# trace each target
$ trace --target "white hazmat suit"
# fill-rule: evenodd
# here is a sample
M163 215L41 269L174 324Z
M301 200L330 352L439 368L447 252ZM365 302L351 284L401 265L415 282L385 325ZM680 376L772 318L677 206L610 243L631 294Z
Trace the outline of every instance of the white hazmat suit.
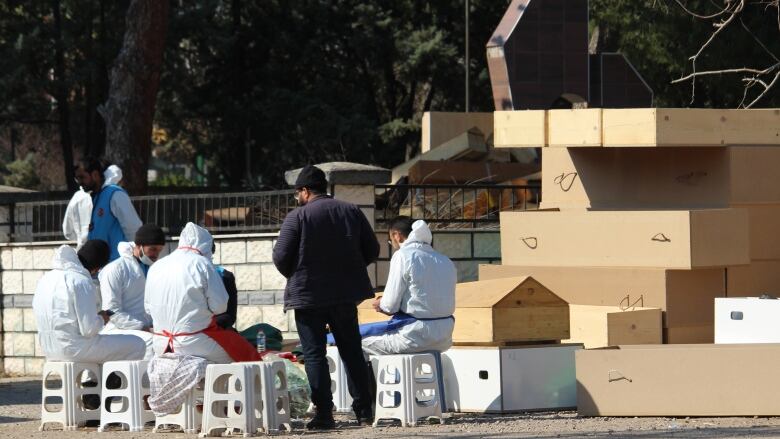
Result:
M388 278L384 292L380 302L380 307L385 313L393 314L400 311L419 319L437 319L435 320L419 320L403 326L394 332L380 335L367 337L362 340L364 351L370 354L396 354L411 353L432 350L444 351L451 347L454 321L451 317L455 309L455 287L457 280L457 272L451 260L431 247L432 235L428 225L423 221L419 220L413 223L412 231L391 258Z
M39 341L47 359L53 361L65 361L99 363L110 361L140 360L144 357L145 347L144 343L140 338L129 335L103 335L98 333L104 328L103 319L96 312L96 296L95 287L90 274L82 265L75 250L67 245L63 245L55 251L53 262L54 269L44 275L38 283L33 300L33 310L37 321Z
M92 200L90 194L81 188L72 197L66 209L63 221L63 234L66 239L76 241L78 250L88 239L89 229L89 225L91 221L92 207ZM104 173L104 182L103 187L113 184L118 184L122 179L123 175L121 169L115 165L110 165Z
M166 331L172 334L193 333L197 334L176 336L173 342L174 352L181 355L194 355L215 363L232 363L231 358L219 344L203 333L198 333L209 326L214 315L223 313L227 310L228 296L221 278L211 261L212 238L208 231L189 222L180 234L178 249L154 264L150 269L147 276L145 295L145 310L152 317L155 332L153 346L156 354L160 355L165 352L169 339L161 334Z
M127 334L136 336L144 340L146 347L145 360L151 359L154 355L152 333L144 330L152 326L152 318L145 312L144 301L146 278L142 264L133 254L135 243L122 242L118 246L120 257L104 267L99 274L99 279L102 302L102 309L114 312L101 334Z

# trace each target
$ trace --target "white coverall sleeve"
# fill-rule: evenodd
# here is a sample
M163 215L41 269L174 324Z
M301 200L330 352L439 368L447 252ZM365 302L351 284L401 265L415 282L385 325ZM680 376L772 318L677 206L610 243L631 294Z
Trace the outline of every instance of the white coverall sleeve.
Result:
M206 275L204 288L208 307L214 315L221 314L227 311L227 308L229 297L221 277L212 264L208 263L206 264Z
M127 282L126 275L126 271L117 265L112 264L102 270L99 275L100 286L103 310L109 310L114 313L110 318L111 323L118 329L141 330L146 326L143 322L134 318L129 314L123 311L122 296L124 286Z
M137 214L127 193L122 191L116 191L111 199L111 211L119 222L125 236L124 240L130 242L134 240L136 231L141 227L142 222Z
M380 302L380 307L385 313L392 314L399 312L404 294L408 290L407 275L407 262L402 253L398 250L391 258L388 277L384 292Z
M96 312L96 297L91 285L84 282L75 285L74 298L74 306L79 326L80 333L85 337L92 337L96 335L103 329L104 325L103 319Z

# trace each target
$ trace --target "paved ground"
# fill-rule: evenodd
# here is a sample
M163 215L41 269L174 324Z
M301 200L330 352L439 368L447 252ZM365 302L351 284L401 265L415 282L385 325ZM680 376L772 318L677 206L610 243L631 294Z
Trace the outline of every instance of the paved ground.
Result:
M326 435L304 432L302 421L295 421L293 433L283 435L291 437L356 438L406 438L412 436L426 438L518 438L523 437L562 438L585 437L686 438L715 438L748 437L761 438L780 437L780 418L688 418L684 419L662 418L578 418L575 412L542 413L502 415L476 415L454 414L445 425L426 425L413 428L390 426L377 428L359 427L344 417L339 417L340 430ZM197 436L178 433L153 434L150 430L141 433L119 432L99 433L92 427L73 432L51 431L39 432L40 381L32 378L0 378L0 439L54 438L58 439L115 437L125 439L148 438L193 438Z

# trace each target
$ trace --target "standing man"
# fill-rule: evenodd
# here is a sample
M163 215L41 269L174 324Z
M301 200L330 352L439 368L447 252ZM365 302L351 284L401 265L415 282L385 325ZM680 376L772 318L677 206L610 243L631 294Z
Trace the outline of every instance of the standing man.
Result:
M64 245L56 250L53 260L53 270L45 274L38 283L33 300L33 310L37 320L39 341L47 360L93 363L103 363L108 361L141 360L144 356L145 348L143 340L131 335L104 335L100 333L111 314L108 310L97 312L95 288L92 278L107 262L109 251L107 244L99 239L86 242L77 253L72 247Z
M110 319L102 333L109 334L127 334L134 335L144 340L147 349L145 359L151 359L154 354L152 345L153 337L151 316L144 310L144 296L147 272L152 264L157 260L165 245L165 234L159 226L152 224L147 224L140 227L136 233L134 242L123 242L119 244L120 257L107 265L99 274L99 278L103 309L112 312Z
M73 195L65 211L63 222L63 234L66 239L76 241L78 251L88 239L89 231L89 226L91 222L92 206L92 199L90 194L81 187ZM110 165L103 174L105 179L103 186L118 184L122 179L122 172L120 168L115 165Z
M99 239L104 241L109 245L110 253L109 262L119 258L118 244L123 241L127 242L132 241L136 232L142 223L135 210L126 191L116 184L107 184L104 174L107 167L104 162L96 158L86 158L81 160L76 169L76 178L79 185L87 192L91 192L92 207L91 221L89 225L88 239Z
M363 356L358 325L356 304L374 295L366 267L378 258L379 245L372 229L364 215L355 205L334 199L326 194L327 184L324 172L317 167L309 165L302 169L295 183L296 199L300 206L286 216L273 252L273 260L276 267L288 280L285 291L284 303L285 311L293 309L305 359L305 367L312 393L312 401L316 409L315 417L307 424L307 429L334 429L335 425L329 371L326 359L326 325L329 326L348 374L355 415L360 424L373 422L372 399L369 382L369 372Z

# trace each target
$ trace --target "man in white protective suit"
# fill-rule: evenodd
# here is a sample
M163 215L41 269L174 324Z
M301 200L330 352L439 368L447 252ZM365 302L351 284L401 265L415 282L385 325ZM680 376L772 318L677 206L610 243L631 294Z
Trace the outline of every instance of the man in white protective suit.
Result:
M156 224L145 224L136 231L134 242L121 242L118 246L120 257L107 265L99 272L99 279L103 309L113 313L101 334L131 334L143 339L146 344L145 360L154 357L152 330L153 326L151 316L145 312L144 298L147 273L151 265L157 261L165 245L165 232Z
M225 329L217 325L215 316L226 312L229 299L221 277L211 261L212 238L208 231L189 222L181 232L177 249L168 256L161 259L151 267L147 276L145 292L145 308L154 323L154 338L153 345L156 356L167 352L200 357L214 363L230 363L236 361L258 361L260 357L255 348L236 331Z
M89 229L92 213L92 199L89 192L86 192L82 186L78 191L74 193L66 208L62 226L64 238L77 242L77 249L81 248L88 239ZM115 165L111 165L104 171L104 179L103 187L119 184L123 176L121 169Z
M398 217L391 222L389 228L389 241L396 250L391 259L388 278L383 296L374 300L374 308L379 312L392 316L391 321L375 324L361 325L362 345L366 354L404 354L431 350L444 351L451 347L454 324L456 270L451 260L431 247L432 235L427 224L423 220L413 221L407 217Z
M53 260L53 270L45 274L38 283L33 300L33 310L37 321L39 342L47 360L95 363L103 363L109 361L140 360L144 357L145 347L143 340L131 335L106 335L100 334L111 313L104 311L98 312L97 297L92 277L107 263L109 255L108 245L104 241L90 240L85 243L77 253L72 247L64 245L56 250Z

